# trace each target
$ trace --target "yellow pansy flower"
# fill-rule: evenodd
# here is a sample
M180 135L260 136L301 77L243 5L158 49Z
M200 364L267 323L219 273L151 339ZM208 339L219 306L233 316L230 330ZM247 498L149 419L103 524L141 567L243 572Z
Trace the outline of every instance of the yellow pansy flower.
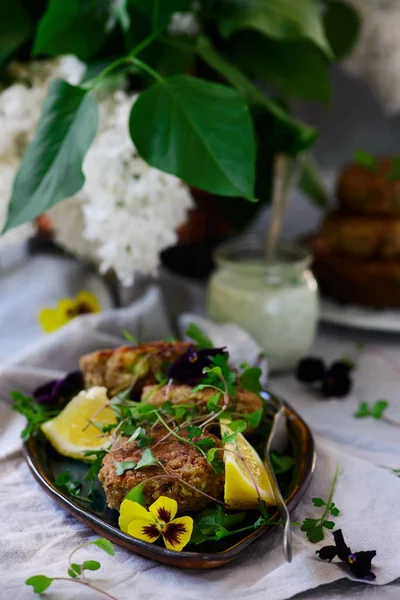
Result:
M46 333L50 333L60 328L77 316L83 314L101 312L101 306L95 295L85 290L78 293L75 299L65 298L59 300L55 308L46 307L41 310L38 316L39 324Z
M122 531L138 539L153 543L162 535L166 548L180 552L187 544L190 540L193 528L193 519L188 516L178 518L174 518L177 512L178 506L175 500L161 495L149 508L148 510L138 503L127 499L122 502L120 509L119 526Z

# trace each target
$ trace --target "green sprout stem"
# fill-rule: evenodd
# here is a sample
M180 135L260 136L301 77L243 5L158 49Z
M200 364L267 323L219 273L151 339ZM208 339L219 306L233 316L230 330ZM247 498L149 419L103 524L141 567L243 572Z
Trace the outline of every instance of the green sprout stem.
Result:
M328 499L326 503L324 512L320 520L322 524L330 509L330 506L332 502L336 486L340 468L340 465L337 465L332 483Z
M54 581L65 581L71 583L76 583L87 587L112 600L119 600L100 588L99 588L85 579L85 581L78 576L76 578L58 577L50 578Z

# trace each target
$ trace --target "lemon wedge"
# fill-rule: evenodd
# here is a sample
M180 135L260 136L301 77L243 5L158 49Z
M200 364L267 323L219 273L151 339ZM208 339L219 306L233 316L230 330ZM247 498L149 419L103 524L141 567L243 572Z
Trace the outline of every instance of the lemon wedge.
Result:
M254 483L255 482L258 488L260 496L268 505L275 505L276 503L268 472L259 455L242 434L238 433L234 441L225 444L224 457L225 471L224 501L227 508L238 510L242 510L257 509L259 502L257 493ZM222 435L232 433L228 426L221 422L221 431ZM245 464L243 462L238 455L243 457Z
M58 416L42 425L41 430L54 448L61 454L68 457L84 460L91 460L91 457L85 457L84 452L88 450L100 450L110 442L110 436L102 437L98 428L88 423L89 420L102 425L117 423L112 409L108 407L103 408L109 401L106 387L94 387L90 389L82 391L70 401Z

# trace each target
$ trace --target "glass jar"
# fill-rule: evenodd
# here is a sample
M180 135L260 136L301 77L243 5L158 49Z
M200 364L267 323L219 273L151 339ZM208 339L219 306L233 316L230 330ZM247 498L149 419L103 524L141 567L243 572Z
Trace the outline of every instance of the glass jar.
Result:
M245 329L262 347L268 358L270 371L282 371L291 369L309 351L314 339L319 313L319 300L317 283L310 269L311 257L305 249L293 244L284 244L277 247L274 260L270 263L264 262L264 249L261 241L254 238L246 238L220 246L215 252L214 256L217 267L209 281L207 304L209 318L217 322L233 322Z

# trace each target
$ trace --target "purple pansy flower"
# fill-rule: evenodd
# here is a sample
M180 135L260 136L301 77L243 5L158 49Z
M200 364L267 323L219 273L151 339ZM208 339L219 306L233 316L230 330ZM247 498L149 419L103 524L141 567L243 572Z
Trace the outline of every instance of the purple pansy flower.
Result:
M225 348L213 348L197 350L193 345L186 352L175 360L170 366L168 372L168 377L181 384L194 385L200 381L204 377L203 368L212 366L214 357L218 355L227 355Z
M371 571L371 563L376 554L376 550L366 551L361 551L353 553L349 547L345 543L342 530L340 529L332 533L336 544L333 546L326 546L315 552L317 553L321 559L332 561L336 556L343 562L348 564L353 575L358 578L363 579L367 578L371 579L375 579L375 575Z
M33 391L33 396L38 404L55 405L59 403L60 399L69 398L83 389L83 382L82 373L79 371L75 371L70 373L65 377L61 379L52 380L40 386Z

